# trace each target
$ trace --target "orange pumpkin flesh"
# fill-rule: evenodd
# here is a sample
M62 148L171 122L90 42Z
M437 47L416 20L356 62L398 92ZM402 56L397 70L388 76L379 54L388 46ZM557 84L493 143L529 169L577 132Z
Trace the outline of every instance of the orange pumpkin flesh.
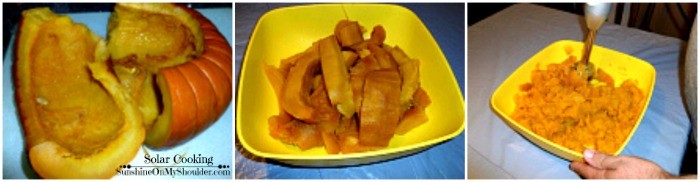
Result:
M161 93L161 102L160 115L150 121L146 121L148 130L146 144L155 148L174 146L188 140L208 127L224 112L231 100L232 84L232 49L226 40L209 20L194 10L181 6L169 4L152 4L148 5L134 4L117 4L119 13L110 18L110 38L116 37L120 41L110 42L110 49L113 59L119 59L114 64L135 67L156 76L156 86L145 85L146 90ZM178 30L189 30L189 34L162 32L158 29L166 29L172 25L165 26L155 22L151 22L144 25L132 19L134 17L153 17L159 16L158 20L171 21L176 20L180 22L168 22L172 24L178 24ZM157 45L136 44L143 40L151 40L149 38L171 40L189 40L181 41L177 44L167 44L164 48ZM143 29L149 29L149 32L160 32L160 34L140 34L140 38L127 36L132 28ZM175 52L150 51L143 53L138 51L143 50L158 50L173 47L178 48L186 47ZM155 106L144 106L146 97L141 101L142 111L152 110ZM185 62L179 61L182 56L189 57Z
M136 63L144 67L151 72L155 72L159 69L184 63L197 56L202 53L202 33L198 21L189 16L188 12L172 4L164 4L122 3L116 5L115 9L110 18L108 29L109 47L112 60L117 63Z
M172 102L170 94L171 94L168 84L167 80L164 78L164 74L157 74L156 77L156 81L157 87L161 94L162 109L160 114L155 121L152 121L152 125L146 125L147 129L147 135L144 143L149 146L163 146L168 139L170 135L172 126L173 113Z
M396 134L403 135L414 128L419 126L428 121L428 118L425 112L426 107L432 102L426 92L422 88L418 88L413 96L413 107L407 110L404 114L397 127L395 131Z
M38 174L45 178L107 178L116 174L116 166L126 163L132 159L138 150L144 138L143 122L135 101L131 97L126 89L116 81L116 77L108 71L106 64L107 54L105 42L98 36L89 31L84 25L75 24L66 16L57 16L47 8L37 8L24 11L16 53L17 57L15 68L16 97L21 118L25 133L30 162Z
M393 136L401 115L399 108L399 100L401 80L398 72L393 70L380 70L367 73L365 81L362 105L359 115L360 119L359 136L360 143L364 145L379 146L388 146L389 141Z
M131 160L143 142L152 147L174 146L190 139L216 121L230 104L232 89L232 48L210 21L194 10L169 4L146 5L140 4L120 4L146 16L153 17L165 14L173 17L155 17L165 22L156 26L173 27L167 25L180 23L179 36L188 31L186 38L161 35L157 40L174 42L161 47L142 47L160 44L127 41L129 36L112 36L121 28L113 26L112 21L118 22L128 14L126 10L110 19L110 40L116 40L109 45L82 25L73 25L68 17L54 15L48 8L27 10L24 14L18 41L16 71L17 102L26 136L31 164L40 176L47 178L107 178L116 174L115 168ZM148 35L153 35L161 31L154 27ZM313 136L310 141L309 145L314 145L317 141ZM189 45L174 46L178 42ZM144 15L147 13L161 13L157 15ZM161 56L158 50L167 50ZM111 56L112 64L106 63Z
M370 39L362 39L363 30L357 22L342 20L336 26L334 34L318 41L305 51L281 60L278 68L264 64L263 69L278 98L279 105L283 106L278 114L268 118L270 136L285 143L295 145L304 150L317 145L324 145L328 154L363 152L374 150L388 146L390 140L395 134L402 135L428 121L425 109L431 102L426 92L420 88L419 75L419 61L408 57L399 47L391 47L383 43L386 38L386 32L381 25L374 27ZM316 69L318 60L309 58L320 57L321 73ZM322 139L319 143L318 138Z

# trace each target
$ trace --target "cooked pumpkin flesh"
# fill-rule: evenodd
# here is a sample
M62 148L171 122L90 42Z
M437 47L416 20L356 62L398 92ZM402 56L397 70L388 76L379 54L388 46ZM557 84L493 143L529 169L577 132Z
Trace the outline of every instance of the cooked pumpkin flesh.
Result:
M327 154L350 153L371 151L387 147L395 134L403 135L428 121L425 108L431 103L427 93L421 89L418 74L418 60L409 58L400 48L384 45L386 34L382 26L374 27L371 37L365 40L362 36L362 27L356 22L342 20L337 24L333 35L322 38L305 51L281 60L279 66L264 65L263 69L274 90L281 108L279 114L268 118L269 134L274 138L288 144L296 145L302 150L324 145Z
M589 147L608 154L614 154L626 140L639 118L644 106L644 94L638 87L635 80L626 80L618 87L614 87L614 80L606 73L602 69L598 69L591 82L584 79L572 68L578 59L571 55L567 60L560 64L549 64L545 70L533 70L531 77L531 82L521 86L521 92L515 96L515 110L511 115L515 121L526 127L538 135L574 151L580 152Z
M187 22L177 18L171 11L176 12L177 8L168 9L167 6L158 7L154 5L117 4L109 22L108 29L109 33L108 36L109 41L108 46L111 57L117 64L131 64L136 63L142 66L148 70L154 72L161 68L172 66L184 63L201 53L196 51L202 49L197 47L198 45L197 39L199 35L192 31ZM148 8L152 6L159 8L154 10Z
M399 110L399 103L401 79L397 71L392 70L371 71L367 76L364 87L362 106L360 112L360 127L359 138L361 144L376 146L387 146L394 133L395 129L398 124L400 115Z
M355 111L355 106L352 89L349 82L349 77L348 70L345 64L344 57L342 56L341 49L335 36L330 36L320 41L319 46L320 48L322 73L324 76L324 82L328 91L328 95L332 104L336 106L338 110L346 117L351 117Z
M43 128L44 135L69 150L74 154L83 155L89 155L103 147L115 137L115 133L120 129L123 123L121 112L111 97L98 82L91 77L86 64L94 58L94 52L84 50L94 50L97 40L85 26L73 24L66 16L44 23L32 46L29 60L31 76L31 87L34 91L35 104L40 122Z

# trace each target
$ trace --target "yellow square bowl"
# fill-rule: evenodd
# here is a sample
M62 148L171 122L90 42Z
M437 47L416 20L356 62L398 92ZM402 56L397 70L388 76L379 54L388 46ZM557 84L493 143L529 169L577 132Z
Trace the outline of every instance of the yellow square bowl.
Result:
M536 54L524 63L511 74L496 90L491 99L491 106L506 122L511 128L529 140L545 150L569 161L582 161L582 156L581 152L573 151L536 134L528 128L521 125L510 117L515 108L515 104L514 99L516 94L520 92L519 86L530 81L532 70L538 69L537 64L541 69L552 63L561 63L568 57L567 50L572 51L571 54L580 59L583 47L583 43L575 41L563 40L551 44ZM656 72L653 66L645 61L629 55L599 46L594 46L590 60L598 69L602 69L607 73L614 78L616 87L620 86L624 80L632 79L638 81L638 86L646 96L644 101L645 105L638 120L623 144L616 151L614 155L618 155L625 147L635 132L645 113L653 92Z
M306 166L335 166L356 165L380 161L407 155L420 151L438 143L455 137L463 131L465 122L464 117L464 100L446 58L428 30L413 12L401 6L376 4L325 4L321 5L297 6L273 10L263 15L257 24L251 37L244 59L237 92L237 107L236 134L242 146L255 155L295 165ZM369 31L374 25L381 25L385 28L387 36L385 43L389 45L398 45L412 58L420 59L420 77L421 85L429 95L432 101L426 111L429 121L402 136L396 135L392 138L388 147L380 150L362 153L328 155L323 147L318 147L304 151L295 146L288 145L269 136L268 118L279 113L277 98L263 71L262 64L278 66L281 59L289 57L306 49L315 41L333 34L334 26L345 17L353 21L357 21Z

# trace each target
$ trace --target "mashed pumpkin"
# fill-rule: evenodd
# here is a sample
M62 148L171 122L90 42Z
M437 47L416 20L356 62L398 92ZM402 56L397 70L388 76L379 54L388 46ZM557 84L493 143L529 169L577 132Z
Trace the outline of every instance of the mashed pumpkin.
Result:
M574 151L581 152L588 147L609 154L614 154L622 145L633 128L644 106L644 94L637 86L636 80L625 80L619 87L615 87L613 78L599 68L590 82L580 76L576 70L572 69L577 61L576 57L570 56L564 63L547 65L546 71L537 69L532 72L531 81L520 86L521 92L515 96L516 109L511 116L516 121L540 136Z

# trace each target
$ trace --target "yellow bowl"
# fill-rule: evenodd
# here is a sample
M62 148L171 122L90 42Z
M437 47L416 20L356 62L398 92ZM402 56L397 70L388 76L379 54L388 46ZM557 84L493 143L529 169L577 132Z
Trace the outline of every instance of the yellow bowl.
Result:
M269 12L260 19L251 37L244 59L238 87L236 132L239 140L243 147L255 155L291 164L305 166L338 166L363 164L390 159L418 152L430 146L457 136L464 128L464 100L448 63L439 47L428 30L413 12L403 7L394 5L368 4L325 4L321 5L300 6L277 9ZM385 42L389 45L399 45L409 56L421 60L420 71L421 86L427 91L433 103L425 110L430 120L403 136L395 135L387 148L376 151L362 153L330 155L321 147L303 151L294 146L285 144L269 136L268 117L279 114L276 96L262 69L263 63L278 66L281 59L289 57L310 47L313 42L332 34L336 23L347 17L351 20L356 21L369 30L376 25L383 25L388 35Z
M515 106L514 98L516 94L520 92L519 86L530 81L532 71L536 69L538 63L541 69L552 63L561 63L568 57L567 50L580 59L583 47L583 43L569 40L563 40L551 44L536 54L524 63L509 76L495 91L491 99L491 105L498 114L505 119L508 125L523 136L540 147L562 158L572 161L582 161L582 156L581 152L573 151L536 134L526 127L521 125L510 117L514 110ZM637 80L638 86L646 96L644 108L635 125L623 144L616 151L614 155L618 155L625 147L635 132L645 113L652 95L655 82L655 78L656 72L653 66L645 61L629 55L599 46L594 46L590 61L598 68L602 69L614 78L616 87L621 85L623 81L628 79Z

